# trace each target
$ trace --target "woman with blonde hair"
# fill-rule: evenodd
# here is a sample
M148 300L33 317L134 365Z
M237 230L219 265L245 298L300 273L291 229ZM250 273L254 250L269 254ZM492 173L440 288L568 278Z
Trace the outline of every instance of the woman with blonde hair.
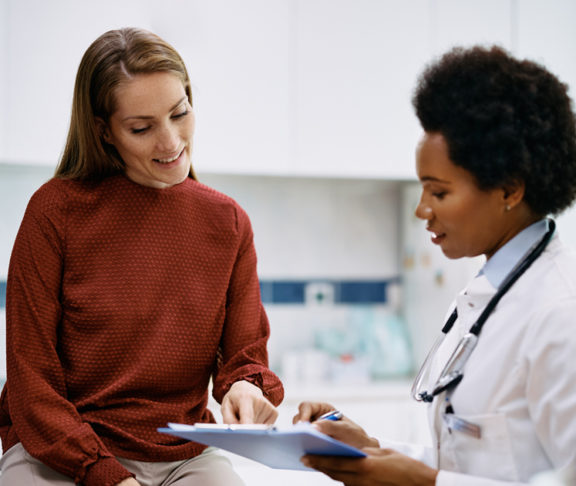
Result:
M143 29L128 28L106 32L89 47L80 64L76 80L70 128L66 146L54 178L41 187L31 198L15 242L9 268L7 292L7 380L0 401L0 435L3 445L0 485L14 484L107 486L202 485L242 485L228 460L212 448L156 432L168 422L215 422L207 406L210 381L226 423L274 423L283 392L279 379L269 370L266 346L270 328L260 298L252 229L247 215L234 200L197 182L191 163L194 120L190 82L185 65L176 51L159 37Z

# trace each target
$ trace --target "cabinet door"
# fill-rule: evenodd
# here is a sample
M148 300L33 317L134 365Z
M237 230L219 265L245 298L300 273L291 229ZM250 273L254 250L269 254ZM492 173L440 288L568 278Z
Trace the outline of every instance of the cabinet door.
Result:
M148 20L152 15L146 0L125 0L121 1L103 0L96 2L78 2L74 0L55 0L47 2L28 0L4 0L6 4L6 36L8 44L5 75L6 111L2 114L4 121L6 149L3 162L56 165L65 142L69 123L73 89L76 71L82 55L92 41L107 30L128 25L138 25L145 28L150 26Z
M221 0L210 2L203 0L180 0L168 3L179 12L177 16L159 15L155 23L155 28L180 51L187 65L193 86L196 121L194 163L198 172L279 174L292 173L293 95L294 5L293 0Z
M516 50L518 55L539 62L544 65L570 86L570 94L572 98L576 98L576 28L576 3L572 0L551 0L545 3L538 0L525 0L517 2L516 29Z
M439 55L455 46L470 46L476 44L492 45L496 44L508 49L512 48L514 13L513 3L523 3L510 0L435 0L433 4L431 15L433 46L435 55Z
M368 0L305 0L298 2L296 115L297 137L297 169L301 174L361 177L383 177L401 179L414 177L414 149L420 130L411 105L411 95L419 72L430 53L430 13L428 0L396 1Z

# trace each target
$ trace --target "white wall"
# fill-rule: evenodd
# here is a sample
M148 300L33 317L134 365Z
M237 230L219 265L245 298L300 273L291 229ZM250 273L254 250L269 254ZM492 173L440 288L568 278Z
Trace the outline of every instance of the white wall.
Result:
M52 176L53 169L49 167L0 164L0 280L6 280L10 255L15 238L29 198L38 187Z
M0 281L5 281L7 276L9 258L14 240L29 198L40 185L51 176L51 169L44 167L11 166L0 164ZM5 361L5 310L0 307L0 384L6 377Z
M398 276L398 230L399 224L397 211L399 192L398 184L390 181L343 179L261 177L255 176L234 176L198 174L202 181L235 198L247 211L252 221L259 258L259 273L262 278L321 278L346 279L392 278Z
M0 0L0 66L6 66L8 61L8 34L6 26L8 15L8 5L6 1ZM0 113L6 113L7 109L7 97L8 93L7 84L7 74L6 69L0 69ZM0 164L2 161L3 156L6 152L6 125L7 121L5 116L0 116Z

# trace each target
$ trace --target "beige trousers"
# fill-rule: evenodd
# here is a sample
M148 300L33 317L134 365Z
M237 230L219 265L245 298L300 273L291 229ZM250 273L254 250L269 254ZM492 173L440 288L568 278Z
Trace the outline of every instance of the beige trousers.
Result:
M118 458L122 465L135 474L137 480L141 486L245 486L243 482L233 469L229 460L218 452L216 448L208 448L200 455L189 460L173 462L144 462ZM0 486L21 486L25 485L44 486L71 486L75 484L72 479L53 470L28 454L21 444L17 444L5 453L0 460Z

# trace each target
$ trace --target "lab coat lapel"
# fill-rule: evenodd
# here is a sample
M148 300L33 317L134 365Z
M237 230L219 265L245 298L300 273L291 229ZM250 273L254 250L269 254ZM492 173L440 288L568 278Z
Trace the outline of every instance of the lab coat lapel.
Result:
M456 298L456 304L458 312L458 318L439 349L437 355L431 366L430 381L427 389L432 389L445 365L461 339L470 329L496 291L485 276L481 274L474 278ZM439 453L438 442L442 428L442 414L444 410L445 392L442 392L433 402L429 411L434 436L435 452ZM442 461L450 464L451 458L443 456ZM441 457L437 456L435 460L439 461Z
M466 288L456 299L456 303L458 311L458 319L454 327L458 334L459 339L468 332L497 290L496 288L492 286L486 277L482 274L473 279Z

